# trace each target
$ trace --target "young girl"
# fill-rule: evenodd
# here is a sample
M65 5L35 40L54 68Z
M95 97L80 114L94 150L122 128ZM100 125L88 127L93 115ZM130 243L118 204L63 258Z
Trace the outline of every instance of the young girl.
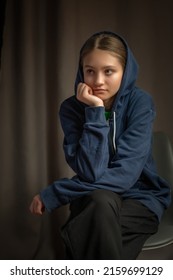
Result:
M133 55L126 42L119 36L111 32L102 32L95 34L86 41L81 50L78 70L75 85L75 94L63 102L60 109L60 118L64 134L64 151L67 162L77 175L70 179L61 179L44 189L34 197L30 207L32 213L41 215L46 207L49 212L62 205L70 203L71 216L62 230L62 236L66 246L68 259L136 259L148 237L157 231L159 222L164 210L170 204L170 190L166 181L158 176L152 157L152 128L155 115L155 110L151 96L135 85L138 67Z

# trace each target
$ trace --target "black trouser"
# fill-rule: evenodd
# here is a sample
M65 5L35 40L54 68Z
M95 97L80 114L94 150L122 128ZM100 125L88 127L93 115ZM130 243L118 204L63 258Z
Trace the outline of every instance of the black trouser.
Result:
M153 213L146 207L138 201L133 199L127 199L123 200L119 195L110 191L102 190L96 190L91 192L86 196L79 198L72 202L70 206L71 214L69 219L65 226L62 229L62 234L67 250L67 259L82 259L80 260L89 259L95 260L102 259L124 259L128 260L132 259L136 259L142 248L146 240L149 236L157 231L158 227L158 220L155 214Z

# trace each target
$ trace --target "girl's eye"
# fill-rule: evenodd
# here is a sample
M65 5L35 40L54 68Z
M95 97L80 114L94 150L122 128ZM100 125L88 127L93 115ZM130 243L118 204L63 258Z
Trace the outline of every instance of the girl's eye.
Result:
M113 72L113 70L111 69L106 69L105 71L106 75L111 75Z
M91 69L87 69L86 72L88 74L93 74L95 72Z

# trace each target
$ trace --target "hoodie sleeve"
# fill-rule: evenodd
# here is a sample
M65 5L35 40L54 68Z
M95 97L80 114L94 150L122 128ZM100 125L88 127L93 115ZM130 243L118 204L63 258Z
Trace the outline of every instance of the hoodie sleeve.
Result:
M108 137L109 127L106 121L104 111L104 107L90 107L86 106L82 108L84 112L83 114L79 114L80 107L75 105L77 103L70 103L71 99L62 103L60 110L60 118L62 127L64 134L64 151L67 163L82 180L89 182L93 182L100 178L105 169L108 165L109 157L108 141Z

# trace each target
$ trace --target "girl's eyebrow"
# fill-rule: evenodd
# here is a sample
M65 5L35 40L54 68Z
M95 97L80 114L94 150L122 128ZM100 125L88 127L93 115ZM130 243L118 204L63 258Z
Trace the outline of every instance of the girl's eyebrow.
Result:
M102 67L103 69L110 68L116 68L116 66L114 65L107 65ZM89 65L84 65L84 68L93 68L94 69L96 67Z
M87 67L91 68L95 68L93 66L89 65L84 65L85 68L89 68Z

